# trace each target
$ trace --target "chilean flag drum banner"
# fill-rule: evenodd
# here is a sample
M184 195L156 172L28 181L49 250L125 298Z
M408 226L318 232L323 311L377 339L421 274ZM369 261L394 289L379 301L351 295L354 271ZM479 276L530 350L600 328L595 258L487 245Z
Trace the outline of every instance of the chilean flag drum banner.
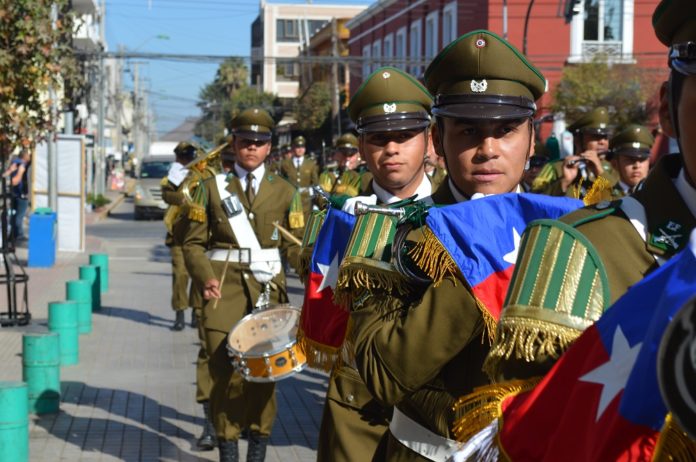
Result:
M336 359L347 332L349 317L349 310L334 303L334 291L337 282L339 269L355 222L355 217L336 208L329 208L326 217L317 237L312 254L309 274L306 282L305 295L298 334L298 342L307 355L308 366L329 371Z
M660 392L656 367L660 342L669 322L684 304L696 295L696 232L692 232L689 246L663 266L634 286L607 311L599 321L585 331L534 389L504 401L499 433L500 449L513 461L553 461L576 462L605 461L651 461L667 414L667 409ZM665 437L664 447L669 448L670 444Z
M533 194L521 194L511 193L486 197L444 207L430 209L426 221L428 228L450 257L471 288L474 295L495 321L499 319L507 289L513 273L522 234L528 223L538 219L555 219L583 206L582 200ZM433 273L441 270L427 267L429 261L442 268L442 260L427 255L427 251L419 255L415 252L414 259L420 267L436 281L440 278Z

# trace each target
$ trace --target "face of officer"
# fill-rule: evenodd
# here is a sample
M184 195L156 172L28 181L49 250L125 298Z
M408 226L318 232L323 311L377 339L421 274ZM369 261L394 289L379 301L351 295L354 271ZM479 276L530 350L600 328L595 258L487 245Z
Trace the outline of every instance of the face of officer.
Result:
M415 191L421 183L424 174L423 165L423 159L427 144L427 132L422 130L405 130L390 132L366 133L360 136L360 151L363 155L369 169L377 183L391 193L400 197L406 197Z
M515 191L523 176L525 165L533 147L533 127L528 119L482 121L447 118L442 118L442 124L438 124L433 132L435 145L439 154L445 156L448 174L458 189L470 198L474 193L490 194L501 194ZM438 131L442 126L444 133Z
M583 133L581 138L584 144L580 152L587 151L594 151L600 154L607 152L609 148L609 144L608 135L604 134L597 134Z
M612 161L613 168L618 171L622 182L631 187L635 186L648 176L649 168L649 158L643 158L618 154Z
M235 162L249 172L254 170L264 162L269 153L271 148L271 144L270 140L266 141L254 140L235 136L234 140Z
M696 126L696 76L692 75L684 78L680 97L677 108L677 114L679 126L679 138L687 181L694 187L696 187L696 131L692 128ZM666 81L662 86L660 94L661 98L660 107L660 122L665 133L671 137L676 138L676 131L672 122L669 107L669 93Z
M293 146L292 151L292 155L295 157L300 157L304 156L306 149L306 147L304 146Z
M334 156L334 160L338 163L339 167L344 170L354 170L359 164L360 158L358 154L358 150L354 148L338 148L335 152Z

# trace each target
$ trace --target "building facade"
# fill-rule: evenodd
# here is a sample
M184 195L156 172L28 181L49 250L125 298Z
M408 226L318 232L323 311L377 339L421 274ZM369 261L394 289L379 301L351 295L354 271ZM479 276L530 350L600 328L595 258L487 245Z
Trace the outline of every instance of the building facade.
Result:
M307 47L312 36L321 29L333 18L351 18L365 10L366 6L352 6L319 4L278 4L268 3L262 0L259 15L252 24L251 37L252 47L251 84L260 87L263 91L275 94L282 99L287 98L294 98L298 96L300 75L300 62L299 58L301 47Z
M475 29L487 29L504 37L522 51L525 43L524 32L530 0L379 0L346 24L352 33L349 42L351 56L362 56L361 69L353 69L350 87L353 94L364 78L381 65L390 64L399 66L416 76L421 77L427 65L440 50L458 36ZM581 0L576 7L578 11L568 24L564 17L564 0L538 2L534 4L527 22L527 56L546 75L551 91L559 81L565 66L590 61L599 55L613 63L633 63L655 72L657 79L667 75L666 52L653 33L651 16L659 0ZM550 104L551 92L547 92L541 102L542 109Z

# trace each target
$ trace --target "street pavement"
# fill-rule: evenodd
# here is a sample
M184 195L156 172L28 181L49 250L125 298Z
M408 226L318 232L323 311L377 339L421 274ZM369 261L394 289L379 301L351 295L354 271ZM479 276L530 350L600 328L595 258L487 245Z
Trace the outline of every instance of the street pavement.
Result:
M46 331L48 302L65 299L65 281L78 278L78 266L87 264L89 252L105 252L109 254L110 287L108 293L102 295L102 310L93 314L93 333L80 336L80 361L78 365L61 368L61 411L54 415L32 416L30 422L30 461L184 461L217 460L218 451L200 452L194 447L203 423L202 407L195 402L195 361L198 349L196 330L188 327L183 332L171 332L173 313L170 308L171 282L169 250L163 245L164 227L161 221L134 222L132 200L127 198L111 211L109 217L101 220L92 215L88 220L86 253L60 253L55 266L49 269L28 268L31 325L23 327L7 327L0 329L0 380L21 380L21 336L26 331ZM318 432L327 380L325 373L306 371L277 384L278 412L267 456L268 461L315 461ZM297 277L289 276L289 290L292 304L301 306L302 289ZM17 249L18 259L26 261L26 249ZM246 442L242 439L240 446L242 461L246 453Z

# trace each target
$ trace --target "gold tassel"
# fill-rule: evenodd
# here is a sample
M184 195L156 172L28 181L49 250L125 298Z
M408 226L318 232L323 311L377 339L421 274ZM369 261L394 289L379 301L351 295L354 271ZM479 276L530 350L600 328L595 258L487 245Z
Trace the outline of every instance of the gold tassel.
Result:
M189 205L188 218L192 221L201 223L205 223L207 219L206 210L203 206L197 203L191 203Z
M340 347L337 348L325 345L308 338L305 334L302 329L298 329L297 336L297 343L300 349L304 352L307 359L307 365L312 368L329 372L339 358Z
M515 380L479 387L469 394L458 399L452 409L456 412L462 411L463 415L455 421L452 432L458 442L466 442L486 427L494 420L502 416L502 404L507 398L532 389L539 383L542 377L536 377L524 380Z
M350 307L358 294L364 291L370 294L377 293L383 293L394 294L398 297L406 294L408 290L407 280L399 273L395 271L381 270L377 268L369 267L359 264L347 264L344 262L340 269L334 294L334 301L338 304L342 306Z
M430 229L426 227L423 238L410 250L408 254L417 266L431 278L436 286L446 278L450 278L456 281L456 276L459 272L455 262L435 235Z
M583 199L583 203L587 206L593 205L603 200L611 200L611 183L605 178L599 175L596 179L587 193Z
M671 413L668 413L658 439L652 459L653 462L696 462L696 442L687 435L680 427L678 423Z
M302 211L290 211L289 214L289 224L291 229L298 229L304 227L304 215Z
M501 362L508 359L514 354L516 359L523 359L528 362L533 362L541 354L557 359L577 339L582 332L576 329L538 320L526 318L512 317L500 320L496 341L492 347L483 365L483 369L494 381L498 376Z

